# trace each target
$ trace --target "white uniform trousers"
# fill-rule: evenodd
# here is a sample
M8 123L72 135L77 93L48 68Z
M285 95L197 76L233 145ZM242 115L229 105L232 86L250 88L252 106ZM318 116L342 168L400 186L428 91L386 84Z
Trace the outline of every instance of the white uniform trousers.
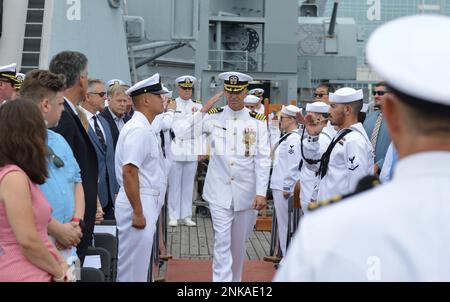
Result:
M132 218L133 210L124 192L120 191L116 202L115 215L117 224L119 245L118 250L117 282L147 282L148 273L150 264L153 241L156 229L156 223L161 209L161 205L158 201L158 196L147 195L141 192L141 201L144 215L146 219L146 227L142 231L132 227Z
M171 167L169 178L168 200L169 210L169 216L170 220L177 220L192 216L192 204L193 196L194 180L197 169L198 161L187 162L173 161Z
M232 209L226 209L210 203L210 208L215 236L214 247L213 270L213 282L240 282L242 278L243 265L245 260L246 246L245 244L256 222L257 211L250 209L236 212Z
M287 255L286 254L287 235L288 227L288 199L285 199L283 195L283 191L279 190L272 190L272 192L274 203L276 214L278 230L280 246L283 256Z

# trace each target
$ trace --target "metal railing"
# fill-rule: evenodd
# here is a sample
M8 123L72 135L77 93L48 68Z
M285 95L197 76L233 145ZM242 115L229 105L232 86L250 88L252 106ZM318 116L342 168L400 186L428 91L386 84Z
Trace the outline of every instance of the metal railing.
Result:
M221 70L232 69L238 71L242 71L247 72L251 71L256 72L263 72L263 53L258 53L245 51L231 50L209 50L208 61L209 66L213 70Z

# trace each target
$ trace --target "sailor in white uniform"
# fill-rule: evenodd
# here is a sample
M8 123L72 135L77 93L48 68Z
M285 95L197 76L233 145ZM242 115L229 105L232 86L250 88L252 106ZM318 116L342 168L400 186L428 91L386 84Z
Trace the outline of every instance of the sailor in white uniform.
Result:
M159 133L152 126L155 117L163 111L163 101L160 94L165 93L162 89L159 73L151 77L136 84L127 91L127 95L131 96L136 107L136 111L132 118L124 127L119 136L115 156L116 174L118 182L121 188L116 201L115 215L117 223L119 244L118 251L118 268L117 281L122 282L146 282L149 268L153 240L156 229L156 224L162 205L157 202L160 194L161 183L166 178L166 174L163 155L158 140Z
M310 165L305 159L306 166L314 171L317 171L319 180L317 201L323 201L339 195L347 194L355 190L357 183L362 177L373 174L374 159L372 146L361 123L358 122L358 116L363 104L363 91L346 87L338 90L334 93L330 93L330 121L333 126L337 126L339 130L324 153L320 148L319 135L324 128L323 124L318 124L312 123L312 115L306 115L306 140L303 141L303 157L311 159L321 159L320 161Z
M263 101L264 89L260 88L256 88L249 91L248 94L254 96L258 98L258 102L255 103L255 107L253 110L260 114L265 114L265 107L263 103Z
M444 89L450 76L450 62L447 57L450 52L450 43L444 43L438 47L430 47L434 41L450 35L450 18L446 16L428 15L404 17L387 23L376 30L369 39L366 52L368 61L372 69L387 82L389 91L384 97L383 114L400 159L396 166L392 180L367 192L361 193L338 203L319 209L304 219L283 263L277 273L275 281L382 281L413 282L450 281L450 243L447 239L450 231L450 135L450 91Z
M317 170L317 164L320 160L320 158L313 159L304 157L302 157L299 165L300 173L300 197L302 210L304 214L308 214L308 207L312 200L315 201L317 197L312 195L318 187L319 180L316 176ZM328 124L329 109L329 105L323 102L316 102L307 104L306 109L307 114L311 114L316 123ZM335 134L334 131L330 133L330 127L325 126L319 135L319 153L322 154L326 151ZM301 139L299 148L301 154L304 154L303 147L307 140L306 129L303 127L300 131ZM310 168L306 167L310 165Z
M172 91L169 91L163 84L162 86L165 93L160 95L163 99L164 112L156 116L156 117L152 124L153 127L158 134L159 143L164 156L165 168L166 172L170 171L171 166L172 162L171 157L171 137L170 132L173 123L174 115L176 108L176 102L171 99L172 95ZM159 203L163 205L165 201L166 192L168 185L168 178L167 176L160 189Z
M210 133L211 141L211 154L202 197L209 202L210 206L215 236L214 247L213 274L213 281L232 282L241 281L243 265L245 257L245 244L255 224L257 212L254 210L259 210L266 206L266 194L268 185L270 169L270 150L268 142L267 126L265 116L251 111L244 107L244 99L247 94L248 82L252 80L250 76L237 72L227 72L219 75L220 79L224 80L224 92L228 105L222 108L209 109L221 98L222 93L215 95L191 120L172 125L176 136L182 138L188 138L206 133Z
M293 194L295 185L300 176L300 172L298 168L301 160L301 154L299 149L300 143L300 136L296 119L296 114L302 110L293 104L288 106L283 106L281 112L281 128L285 133L279 140L272 149L273 159L273 166L270 185L272 191L278 227L278 231L280 240L280 245L283 256L286 255L287 236L288 226L288 198Z
M202 138L189 140L182 140L174 136L172 131L173 140L171 146L172 153L171 155L172 163L169 178L168 200L169 206L169 226L174 227L178 225L178 220L182 219L184 224L188 226L195 226L196 224L192 219L192 207L194 184L194 179L197 171L198 157L203 151ZM192 101L193 87L197 79L192 76L182 76L175 80L178 90L179 96L176 100L177 107L174 118L174 122L188 119L196 112L202 109L202 105L198 102Z

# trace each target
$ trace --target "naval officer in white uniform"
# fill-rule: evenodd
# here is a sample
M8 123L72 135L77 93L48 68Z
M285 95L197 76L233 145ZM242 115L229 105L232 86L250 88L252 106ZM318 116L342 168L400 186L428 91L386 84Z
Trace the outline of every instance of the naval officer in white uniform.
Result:
M209 202L215 234L213 269L213 281L232 282L241 281L243 265L245 257L245 244L255 224L257 211L266 206L266 194L268 185L270 169L270 148L268 142L267 126L265 116L252 112L245 108L243 101L247 94L248 82L252 80L250 76L236 72L228 72L218 75L224 82L224 93L228 105L222 108L209 109L221 98L222 93L216 95L206 104L202 110L194 115L191 120L172 125L176 135L181 138L188 138L206 133L210 134L211 142L211 154L202 197Z
M438 47L433 46L434 42L450 35L450 18L446 16L421 15L404 17L385 24L374 32L368 42L366 51L368 62L375 72L388 83L389 93L385 94L382 108L393 142L399 153L400 159L395 168L392 181L367 192L343 200L338 204L320 208L304 219L287 255L276 275L278 281L450 281L450 243L447 239L450 232L450 126L450 92L442 87L446 87L450 74L450 42L446 41Z
M288 198L293 194L295 185L300 176L300 172L298 168L301 160L301 154L299 148L300 136L296 119L296 114L302 110L294 105L282 106L280 121L280 129L284 130L284 134L278 141L272 149L273 159L273 166L270 184L272 191L278 227L278 231L280 240L280 246L284 257L286 254L287 237L288 223Z
M195 226L196 224L192 219L192 207L194 184L194 179L197 171L198 157L203 151L201 138L189 140L182 140L175 136L171 145L172 152L171 157L172 162L169 179L168 199L169 209L169 226L174 227L178 225L178 220L182 220L183 223L188 226ZM176 99L177 108L174 117L174 123L190 118L194 113L202 109L202 104L192 101L193 89L195 82L197 81L195 77L189 75L180 77L175 80L178 90L179 95Z
M156 116L163 111L163 101L160 95L166 93L162 88L159 73L136 84L127 91L127 95L132 97L136 110L132 118L124 127L119 136L115 154L116 176L121 188L117 197L115 215L117 223L119 244L118 253L118 268L117 281L122 282L146 282L149 268L153 239L156 229L156 224L162 205L158 200L160 189L166 177L164 159L158 140L159 130L155 129L152 124Z
M355 190L357 183L362 177L373 174L374 159L372 146L361 123L358 122L358 116L363 104L363 91L346 87L338 90L334 93L331 93L329 98L330 104L330 120L332 125L340 129L333 139L330 143L326 151L321 150L321 145L319 141L319 136L325 125L313 123L313 119L311 113L306 116L306 126L307 138L303 142L303 154L304 158L315 159L321 159L320 162L312 164L305 160L306 167L318 172L319 181L317 201L323 201L339 195L347 194Z

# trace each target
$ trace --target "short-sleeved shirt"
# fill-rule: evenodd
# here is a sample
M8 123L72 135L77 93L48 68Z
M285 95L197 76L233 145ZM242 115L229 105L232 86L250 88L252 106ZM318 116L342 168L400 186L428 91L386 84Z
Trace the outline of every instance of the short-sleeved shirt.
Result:
M130 121L125 125L120 134L118 140L115 157L115 167L117 180L121 188L123 188L123 181L122 170L125 165L131 164L139 168L139 182L141 190L151 190L158 193L162 182L164 182L166 175L164 159L159 143L158 137L159 133L155 131L146 117L141 112L136 111Z
M51 156L48 157L49 177L47 178L46 183L40 186L41 189L48 200L53 210L52 217L62 224L70 222L73 216L75 207L75 185L81 182L80 168L69 145L64 138L64 137L48 129L48 145L59 158L64 162L64 166L59 168L56 166Z

